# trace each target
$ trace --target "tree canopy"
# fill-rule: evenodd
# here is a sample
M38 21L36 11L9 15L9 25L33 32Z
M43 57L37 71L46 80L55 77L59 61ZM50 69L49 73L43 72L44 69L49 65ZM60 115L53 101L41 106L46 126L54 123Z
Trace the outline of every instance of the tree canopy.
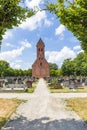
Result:
M49 63L50 72L50 76L54 77L59 76L61 75L61 71L58 69L58 65L55 63Z
M32 76L32 69L23 70L21 69L15 69L11 68L8 62L3 60L0 60L0 77L11 76Z
M55 63L49 63L49 65L50 69L57 70L58 69L58 65Z
M65 59L61 68L63 76L67 76L74 75L74 64L72 60L73 59L66 59L66 61Z
M81 43L82 48L87 54L87 0L57 0L57 2L56 3L52 3L48 2L47 5L47 10L48 10L56 15L59 19L61 24L65 25L67 29L71 31L77 38Z
M33 15L34 13L34 11L32 10L30 10L26 7L22 7L20 4L21 0L0 0L0 44L1 46L1 42L3 38L3 36L7 29L11 29L15 26L18 26L22 21L26 19L26 17L29 17Z
M68 59L64 60L64 61L61 68L62 74L64 76L87 76L87 57L86 53L82 53L84 52L80 53L79 53L76 58L72 60L73 59Z

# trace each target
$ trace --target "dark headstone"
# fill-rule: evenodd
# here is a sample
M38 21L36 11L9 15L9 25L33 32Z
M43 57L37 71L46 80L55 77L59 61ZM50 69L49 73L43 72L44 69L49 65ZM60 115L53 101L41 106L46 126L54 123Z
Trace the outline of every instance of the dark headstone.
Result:
M32 82L33 81L30 80L26 81L26 84L28 88L31 88L32 86Z

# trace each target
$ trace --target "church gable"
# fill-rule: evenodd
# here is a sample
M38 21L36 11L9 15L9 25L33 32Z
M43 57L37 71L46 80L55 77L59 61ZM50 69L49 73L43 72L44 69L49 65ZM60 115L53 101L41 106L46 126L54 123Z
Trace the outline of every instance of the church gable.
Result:
M39 47L45 47L45 45L41 38L40 38L36 46Z
M45 53L44 50L45 46L42 40L40 39L38 42L36 48L37 46L37 58L33 65L32 66L32 77L41 78L45 77L49 77L50 75L49 69L49 65L45 58L44 53Z

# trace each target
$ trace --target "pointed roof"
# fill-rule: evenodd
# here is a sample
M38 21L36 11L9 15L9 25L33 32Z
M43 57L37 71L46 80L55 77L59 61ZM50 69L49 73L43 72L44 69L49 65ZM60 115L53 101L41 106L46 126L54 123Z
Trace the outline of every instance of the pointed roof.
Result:
M45 48L45 45L41 38L40 37L39 41L38 41L36 46L38 47L41 43Z

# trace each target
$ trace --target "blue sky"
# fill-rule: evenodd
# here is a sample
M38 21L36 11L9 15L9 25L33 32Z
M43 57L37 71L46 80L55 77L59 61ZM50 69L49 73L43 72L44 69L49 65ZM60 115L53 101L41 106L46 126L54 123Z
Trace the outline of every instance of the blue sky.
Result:
M15 27L12 29L7 31L3 37L2 46L2 50L0 54L0 60L5 60L9 62L11 67L13 68L17 68L26 69L31 68L32 65L36 58L36 45L39 39L41 38L43 41L45 45L45 56L48 62L56 63L60 68L65 58L75 58L78 53L82 51L81 48L80 43L73 35L70 31L68 31L64 25L60 24L59 20L57 19L55 15L48 13L50 12L41 11L43 12L38 12L36 15L31 17L32 18L27 18L25 22L22 22L22 24L18 26L20 27ZM42 4L43 4L43 0L36 0L38 1L32 0L26 0L25 3L29 8L34 8L32 7L38 6L39 9Z

